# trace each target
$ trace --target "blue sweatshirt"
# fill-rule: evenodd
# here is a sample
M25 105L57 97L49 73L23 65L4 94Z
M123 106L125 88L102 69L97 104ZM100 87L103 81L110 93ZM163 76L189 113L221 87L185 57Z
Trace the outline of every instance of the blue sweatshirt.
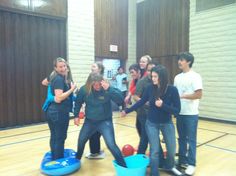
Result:
M88 95L86 91L85 86L82 86L79 91L78 93L75 101L74 114L75 117L78 117L79 112L82 105L84 103L86 104L85 109L86 118L93 120L104 120L111 119L112 117L112 112L111 101L112 99L115 103L120 104L123 102L123 96L121 91L117 89L110 86L107 90L102 89L99 91L92 90L92 92Z
M176 87L170 85L168 86L165 94L161 97L160 98L162 99L163 103L161 107L157 107L155 104L154 94L154 87L153 85L149 85L145 90L144 93L139 101L137 101L134 105L129 108L128 108L124 111L127 113L129 113L144 105L147 101L149 101L149 105L148 116L147 118L150 122L158 124L171 122L171 115L177 115L180 111L180 98Z

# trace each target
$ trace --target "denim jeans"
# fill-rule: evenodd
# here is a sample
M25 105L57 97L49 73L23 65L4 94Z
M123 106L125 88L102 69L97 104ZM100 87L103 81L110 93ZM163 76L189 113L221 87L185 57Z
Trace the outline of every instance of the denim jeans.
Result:
M96 121L89 119L85 119L85 121L79 135L77 150L77 158L80 159L81 159L84 149L86 143L91 136L96 132L100 132L103 137L108 148L116 160L118 164L124 167L126 167L126 164L122 155L122 154L115 141L114 130L112 120L108 120Z
M177 120L177 129L179 137L178 141L179 143L179 164L187 164L195 166L196 164L196 150L197 136L198 116L199 115L178 115Z
M67 133L69 122L69 112L58 111L57 109L49 107L46 113L46 116L48 124L50 131L50 146L53 160L61 158L65 157L64 156L64 144L67 137Z
M146 150L148 146L148 139L147 134L145 129L145 125L147 117L147 114L145 113L139 113L141 114L137 114L137 120L140 125L140 139L137 153L140 154L145 154Z
M175 139L175 130L174 126L172 122L160 124L156 124L151 122L148 120L146 122L146 129L150 146L150 162L151 176L159 176L159 170L158 170L160 157L161 157L160 154L161 149L160 146L160 140L159 135L161 130L162 133L166 144L167 152L167 157L165 160L164 166L166 169L170 169L174 167L175 163L174 157L175 157L176 144ZM161 161L164 161L162 157ZM163 164L164 163L160 163L162 166Z

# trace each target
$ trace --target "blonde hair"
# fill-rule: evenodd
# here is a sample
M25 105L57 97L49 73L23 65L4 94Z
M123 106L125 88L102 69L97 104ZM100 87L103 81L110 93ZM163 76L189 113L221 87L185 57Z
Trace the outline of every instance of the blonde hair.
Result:
M149 64L152 60L152 59L149 55L145 55L140 58L146 58Z
M58 62L63 62L67 64L68 65L65 59L61 57L57 57L59 58L56 58L53 62L54 67L56 67Z
M95 83L93 82L101 82L103 80L103 76L101 74L97 73L90 73L87 79L85 86L87 95L89 95L91 93L93 84Z

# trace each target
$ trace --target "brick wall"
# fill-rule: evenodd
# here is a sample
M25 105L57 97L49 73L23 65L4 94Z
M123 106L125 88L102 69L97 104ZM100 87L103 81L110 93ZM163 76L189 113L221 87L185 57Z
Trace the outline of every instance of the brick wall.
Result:
M68 35L68 57L69 63L71 67L74 81L78 83L79 87L84 84L86 80L88 75L91 71L91 66L94 61L94 55L95 51L94 44L94 0L68 0L68 23L67 27Z
M129 9L128 26L128 58L126 68L127 73L129 76L128 70L129 66L136 62L136 0L129 0Z
M236 121L236 50L236 4L233 4L199 12L196 13L195 6L196 8L196 0L190 0L190 42L189 40L190 51L195 55L195 62L193 66L193 69L202 75L204 88L203 94L203 98L200 103L200 116L219 119Z

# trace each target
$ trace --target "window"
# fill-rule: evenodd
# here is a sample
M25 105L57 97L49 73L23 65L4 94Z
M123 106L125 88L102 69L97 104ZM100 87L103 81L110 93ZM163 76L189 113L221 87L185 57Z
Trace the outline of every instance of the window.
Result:
M198 12L214 8L223 6L231 4L236 3L236 0L196 0L196 12Z

